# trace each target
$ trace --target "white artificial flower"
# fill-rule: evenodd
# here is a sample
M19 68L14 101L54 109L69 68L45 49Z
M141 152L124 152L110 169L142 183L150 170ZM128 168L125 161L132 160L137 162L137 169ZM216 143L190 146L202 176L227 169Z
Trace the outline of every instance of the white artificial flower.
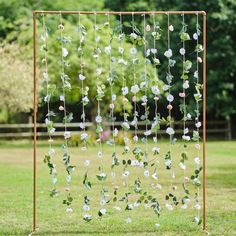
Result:
M162 189L161 183L160 185L159 182L156 186L157 189Z
M182 162L180 162L179 165L180 168L184 170L186 169L186 165Z
M97 123L101 123L102 121L102 117L99 115L97 115L95 119Z
M197 202L194 206L194 207L196 210L200 210L201 208L200 204L198 203Z
M48 150L48 155L51 157L55 155L55 149L51 148Z
M133 206L136 207L138 207L140 204L141 203L135 202L134 202Z
M131 166L138 166L139 164L140 163L136 160L132 160L131 162Z
M150 25L146 25L145 29L147 29L145 30L149 32L151 29Z
M187 116L186 116L188 120L191 120L192 117L190 113L187 113Z
M199 150L200 150L200 144L195 144L195 148Z
M112 94L112 101L116 101L116 95L114 94Z
M68 50L66 48L62 48L62 53L63 57L66 57L68 54Z
M137 34L135 33L131 33L130 35L133 39L137 39Z
M66 178L66 181L69 183L71 180L71 176L69 174Z
M123 177L128 177L130 173L129 171L125 171L123 174Z
M85 160L84 163L85 168L86 167L90 165L90 160Z
M65 99L63 95L60 95L60 101L64 101Z
M146 103L147 101L147 96L145 95L141 97L142 102Z
M159 95L160 94L160 90L159 90L158 86L152 86L151 89L153 94L155 95Z
M154 225L158 228L161 226L159 225L161 224L157 223Z
M151 135L151 130L148 130L144 132L144 135L147 136Z
M168 94L167 97L167 101L172 102L173 102L174 98L175 97L171 94Z
M198 128L202 127L201 126L201 122L199 121L194 125Z
M197 78L198 78L198 71L195 71L194 73L194 77Z
M164 92L165 91L169 90L170 86L171 85L166 85L166 83L163 87Z
M174 29L173 25L169 25L168 29L170 30L168 31L172 31L170 32L174 31Z
M83 207L84 212L85 211L89 211L90 209L89 205L85 204Z
M119 47L118 50L118 51L121 55L122 53L123 55L124 49L123 47Z
M137 49L133 47L131 48L130 49L130 53L133 55L137 54Z
M189 131L189 129L187 128L184 129L184 134L187 134Z
M196 33L193 34L193 39L196 40L198 39L198 34Z
M113 136L116 137L117 137L118 133L118 129L116 127L113 132Z
M123 122L122 125L125 129L130 129L130 125L126 122Z
M105 199L101 199L100 201L100 205L103 206L106 204L106 200Z
M110 54L111 52L111 46L109 45L110 46L106 46L104 50L106 54Z
M156 54L157 53L157 49L155 48L151 48L151 50L152 54Z
M153 137L153 142L156 143L157 143L157 137Z
M146 57L150 56L150 50L149 48L146 52Z
M81 140L83 141L88 139L88 134L84 132L84 133L81 134Z
M97 75L101 75L102 71L102 69L100 68L98 68L96 69Z
M188 89L189 87L189 81L187 80L185 80L184 84L183 82L183 87L184 89Z
M188 204L184 204L180 207L183 209L187 209L188 206L186 205Z
M166 133L170 135L173 135L175 132L173 128L169 127L166 129Z
M101 208L103 209L100 209L100 213L103 215L106 214L107 210L105 208Z
M83 217L84 220L89 221L92 219L92 215L88 214L85 214Z
M199 223L200 220L199 217L195 216L194 219L195 222L198 223Z
M73 209L69 207L66 209L66 213L72 213L73 211Z
M63 106L59 106L59 110L62 111L64 110L64 107Z
M170 204L166 203L165 205L168 210L171 211L173 210L173 206Z
M47 82L49 79L49 77L47 72L43 72L43 77Z
M186 52L184 48L181 48L179 51L181 55L185 55L185 51Z
M84 103L88 103L89 101L88 97L86 96L82 98L82 100Z
M101 38L99 37L101 36L97 36L95 40L97 41L95 42L99 42Z
M139 92L139 87L136 83L136 85L133 85L131 88L131 92L135 94Z
M103 154L100 150L98 153L98 158L102 158Z
M190 203L190 199L188 198L183 198L184 205L185 204L189 204Z
M199 63L202 63L202 58L200 57L198 57L197 60Z
M172 50L171 49L167 49L169 50L165 51L164 56L167 56L165 57L170 58L172 55Z
M124 96L128 94L129 90L128 87L122 87L122 93Z
M158 58L154 58L153 60L155 64L159 65L160 64L160 60Z
M138 136L136 134L133 138L134 142L138 142Z
M80 128L83 129L85 128L85 125L82 121L79 125Z
M69 131L65 131L64 133L64 137L65 139L69 139L71 136L71 132Z
M194 160L195 163L199 165L200 163L200 158L199 157L195 157Z
M80 74L79 75L79 79L82 81L86 79L86 77L84 75Z
M126 219L125 220L126 223L131 223L132 221L132 219L130 218L128 218Z
M182 139L186 141L190 141L191 137L190 139L190 136L186 135L182 135Z
M57 182L57 178L53 177L52 180L52 184L56 184Z
M147 170L144 171L144 176L147 177L149 177L149 171Z

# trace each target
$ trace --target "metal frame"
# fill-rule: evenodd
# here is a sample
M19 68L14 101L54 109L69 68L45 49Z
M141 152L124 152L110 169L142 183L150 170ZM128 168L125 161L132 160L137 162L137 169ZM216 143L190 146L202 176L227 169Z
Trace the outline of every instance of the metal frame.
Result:
M36 205L37 207L36 197L37 193L36 188L37 166L37 106L37 92L36 94L37 88L36 83L37 79L36 52L37 54L36 47L36 18L37 14L86 14L98 14L127 15L136 14L134 15L149 14L192 14L199 14L203 15L203 49L204 47L203 56L203 70L202 74L203 78L203 147L202 151L203 159L203 172L202 176L203 180L202 179L203 185L202 184L203 194L203 230L207 230L206 219L206 12L204 11L152 11L146 12L142 11L136 12L110 12L96 11L98 12L92 11L33 11L33 50L34 70L33 68L34 76L34 139L33 170L34 168L33 175L33 231L37 230L36 229Z

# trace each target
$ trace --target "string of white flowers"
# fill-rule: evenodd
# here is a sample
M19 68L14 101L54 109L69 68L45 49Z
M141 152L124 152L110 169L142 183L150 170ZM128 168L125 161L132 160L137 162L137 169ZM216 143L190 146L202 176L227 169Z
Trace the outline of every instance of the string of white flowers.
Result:
M155 115L151 129L152 130L154 130L155 134L153 137L154 148L153 146L152 151L153 155L155 158L155 168L152 177L154 180L158 180L158 172L157 170L159 162L158 157L159 152L160 154L160 149L158 146L158 127L160 123L160 118L158 115L158 103L160 92L159 88L158 87L158 74L157 65L161 63L157 57L156 38L157 33L156 30L156 15L152 13L153 23L153 30L152 34L153 38L153 49L151 49L151 50L153 54L153 66L154 80L154 84L151 88L152 92L154 95L155 111L154 113ZM159 203L158 206L157 211L158 217L158 221L157 219L156 227L160 227L159 217L160 213L159 209ZM157 189L161 189L161 185L158 183L154 185Z
M151 129L149 132L148 127L148 103L147 90L148 86L147 75L147 45L146 36L146 32L149 28L150 26L148 25L149 27L146 27L146 16L144 13L143 17L143 21L144 39L144 48L143 46L144 54L144 76L145 90L145 94L142 98L142 100L145 110L145 133L144 131L145 139L145 161L148 162L148 137L151 133ZM150 172L145 172L148 173Z
M99 27L97 24L97 15L95 11L94 13L94 30L95 48L94 57L96 60L96 72L97 92L97 114L96 119L97 127L96 131L97 131L99 137L98 140L99 145L98 158L100 159L99 174L97 175L97 179L102 182L101 183L100 202L101 207L98 212L98 215L101 217L106 214L107 210L104 207L107 202L106 197L106 192L104 188L104 183L103 183L107 177L107 175L104 171L103 158L102 135L103 129L101 123L102 125L102 120L100 104L101 101L104 96L104 88L105 90L104 84L100 85L101 81L100 76L102 74L102 70L99 66L99 57L101 53L101 49L98 47L98 43L100 40L100 36L98 35Z
M85 124L86 120L85 107L89 102L88 96L87 98L89 88L88 87L84 87L84 82L86 78L84 74L83 73L83 69L84 65L83 56L84 52L83 51L83 45L82 45L85 39L86 33L83 26L81 24L80 20L81 16L80 15L82 14L78 14L78 24L79 42L80 42L79 45L78 51L80 55L80 67L79 78L81 82L81 89L82 99L81 104L82 102L82 113L81 117L82 121L80 124L80 128L82 129L81 139L83 143L84 147L83 145L82 150L86 150L87 148L87 143L88 135L86 132L86 126Z
M168 37L167 41L168 49L164 54L168 59L168 66L167 77L166 75L168 85L163 88L168 91L167 99L168 103L167 107L168 111L168 115L167 122L169 125L169 127L167 127L166 132L169 136L169 149L165 157L165 161L166 169L170 170L170 175L171 189L174 190L176 186L173 186L173 180L175 176L173 168L172 147L172 136L173 136L175 132L173 128L172 127L172 116L171 111L173 107L172 107L171 103L173 102L174 98L174 97L171 93L171 85L173 77L171 73L171 66L174 66L175 62L175 61L171 59L173 52L172 54L172 50L170 47L170 32L174 31L174 29L173 25L170 25L170 20L169 13L167 13L167 37ZM176 198L171 192L170 194L166 196L166 200L168 200L172 198L174 204L175 203L176 205ZM169 210L173 210L173 205L167 203L165 207Z
M44 54L43 60L42 61L45 65L45 69L43 73L43 76L46 83L46 95L44 98L44 102L48 103L47 104L47 113L45 121L47 127L49 148L48 152L45 156L45 160L44 161L48 164L52 178L52 182L53 188L50 195L53 196L57 196L58 192L56 189L57 177L56 179L57 174L56 165L53 161L53 157L55 156L55 150L52 146L53 139L52 137L53 133L54 135L55 129L53 126L53 122L51 119L51 115L52 117L53 113L50 109L50 102L52 94L52 89L50 89L49 79L48 70L48 59L47 61L48 53L48 46L47 42L48 34L47 29L45 23L45 18L43 13L42 12L43 31L41 37L41 38L43 42L42 50ZM50 92L48 91L51 90Z
M180 98L184 99L183 100L183 107L181 108L183 111L183 133L182 138L184 143L183 146L183 150L181 154L181 159L179 165L179 166L183 171L183 187L185 195L182 199L182 204L181 209L186 209L190 200L188 196L189 192L186 187L186 181L187 183L186 174L186 165L185 161L187 160L187 141L190 141L189 130L186 126L187 116L186 94L186 89L190 88L189 87L189 83L188 76L185 74L188 73L186 66L186 65L190 63L188 60L186 64L186 59L185 55L186 53L185 44L185 40L183 36L184 35L189 35L186 33L187 27L185 21L184 14L182 14L182 30L180 36L182 40L182 47L179 51L179 52L182 56L182 84L182 92L179 93Z
M199 100L196 100L196 112L195 125L197 129L197 142L196 146L197 152L197 157L194 158L195 163L196 165L196 169L199 170L200 168L200 138L199 134L201 125L201 123L199 119L200 114L199 109ZM200 191L200 184L197 184L197 192L195 198L195 204L194 206L197 211L197 217L196 215L195 220L198 224L200 221L200 210L201 208L199 199ZM201 57L199 57L199 50L196 50L196 70L194 74L194 78L195 77L197 81L196 83L198 86L199 82L199 63L203 62L202 61ZM196 14L196 31L193 36L193 37L196 41L196 44L198 48L199 43L199 39L200 31L199 27L198 14Z
M66 43L64 42L63 33L64 27L62 21L62 16L60 11L60 23L59 28L60 32L61 52L61 69L62 89L62 94L60 97L60 101L64 102L63 103L63 107L60 106L59 109L64 111L64 119L63 117L64 125L64 143L62 147L63 149L63 161L66 167L67 176L66 178L67 186L65 189L67 193L67 198L62 202L67 206L66 211L68 213L72 213L73 209L71 208L71 204L73 200L73 199L70 194L70 190L71 174L74 170L74 166L70 166L70 156L68 148L68 140L71 136L71 132L67 131L67 119L68 121L66 106L66 96L65 89L69 87L70 89L70 85L68 81L69 79L67 75L65 73L65 59L64 59L68 54L68 50L64 47L63 43Z
M139 91L139 87L137 83L136 85L136 58L137 50L133 43L132 42L132 47L130 50L131 53L133 57L132 59L133 67L133 86L131 86L131 91L134 95L133 94L132 100L134 103L134 118L132 122L131 123L134 127L134 134L133 139L135 143L135 145L138 141L138 137L137 133L138 127L137 123L138 121L137 101L137 99L136 95ZM135 39L136 35L134 31L134 15L132 12L132 34Z
M109 56L109 76L110 96L110 100L111 98L110 107L110 118L112 126L112 137L111 144L113 147L112 160L112 164L111 166L112 170L115 166L119 165L119 163L116 152L116 147L115 136L116 138L118 134L118 130L119 129L115 128L115 119L114 114L115 104L117 97L113 90L114 83L113 66L113 60L114 60L112 56L112 43L113 37L111 32L110 19L110 14L107 15L108 32L108 36L109 44L107 48L106 52ZM112 174L113 179L114 179L116 175L114 170L113 169Z

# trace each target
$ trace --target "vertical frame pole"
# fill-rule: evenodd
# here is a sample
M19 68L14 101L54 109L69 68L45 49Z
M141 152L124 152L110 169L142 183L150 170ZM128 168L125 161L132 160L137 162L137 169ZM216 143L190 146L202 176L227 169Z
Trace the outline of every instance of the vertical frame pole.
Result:
M205 230L207 229L206 222L206 14L204 11L203 18L203 50L204 48L203 55L203 230Z
M36 154L37 135L37 103L36 84L36 14L37 13L33 12L33 46L34 44L33 53L34 67L33 71L34 75L34 114L34 143L33 162L33 203L33 231L37 230L36 229L36 165L37 157L36 159L37 152Z

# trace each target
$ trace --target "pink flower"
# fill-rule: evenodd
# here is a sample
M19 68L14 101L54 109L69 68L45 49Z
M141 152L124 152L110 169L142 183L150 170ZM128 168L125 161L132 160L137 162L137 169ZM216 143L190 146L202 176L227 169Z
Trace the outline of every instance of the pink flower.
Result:
M63 106L59 106L59 110L62 111L64 110L64 107Z
M101 140L103 141L108 139L110 135L110 130L105 130L107 131L103 131L101 134Z
M183 92L178 94L180 95L179 96L182 98L186 97L185 96L185 93Z

